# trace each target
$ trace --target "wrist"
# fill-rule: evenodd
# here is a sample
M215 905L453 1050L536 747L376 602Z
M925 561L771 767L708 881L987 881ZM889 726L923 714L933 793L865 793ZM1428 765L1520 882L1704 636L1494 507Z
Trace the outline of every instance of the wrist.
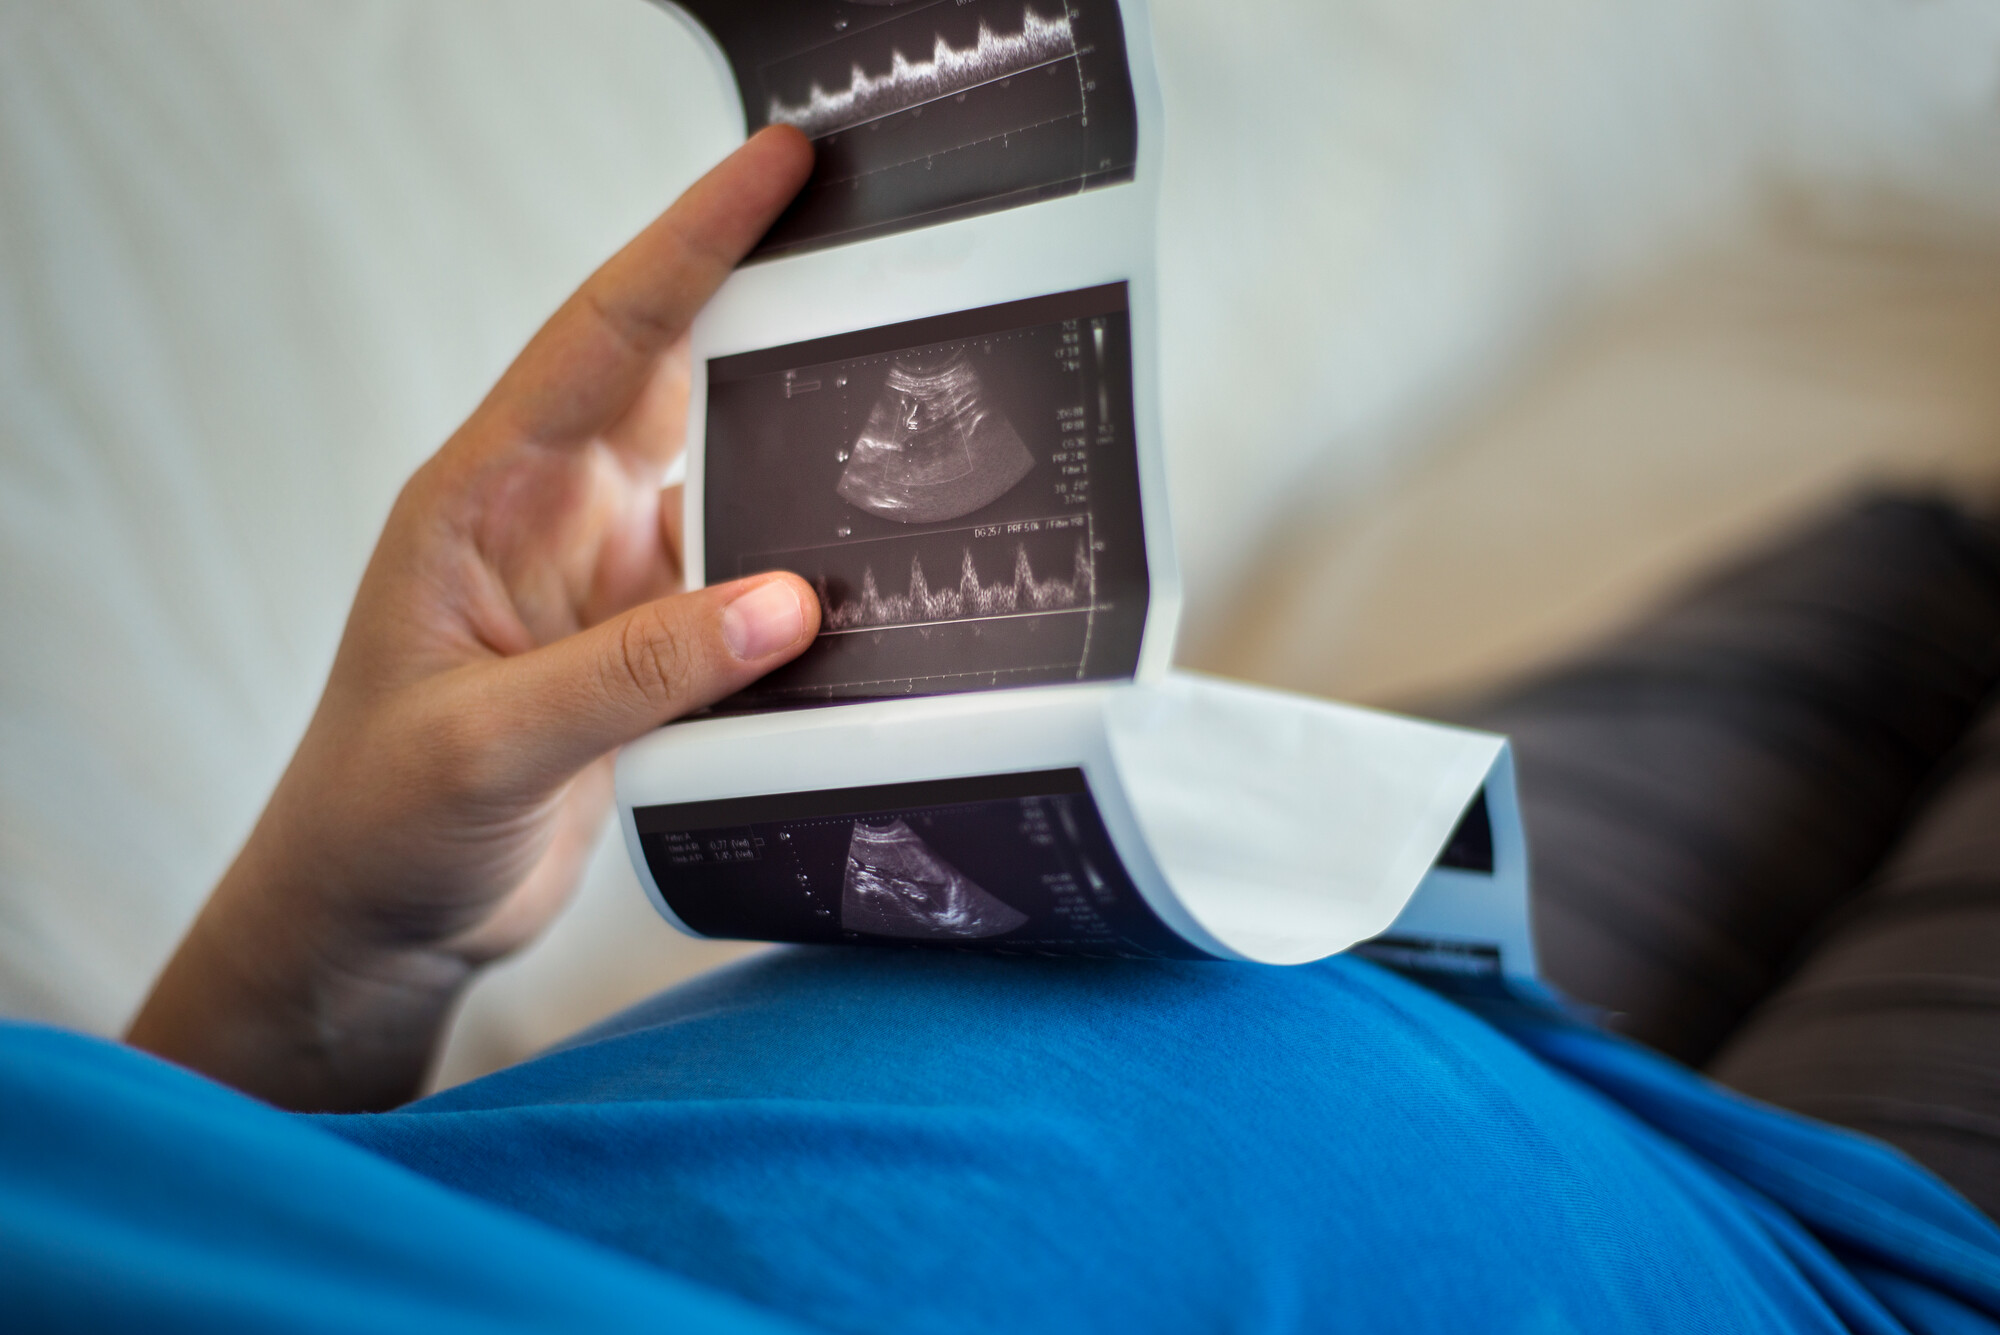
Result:
M446 949L416 946L386 938L365 924L342 920L338 898L268 859L254 834L170 961L128 1033L132 1043L272 1103L297 1110L352 1111L393 1107L419 1092L452 1005L475 970L471 964Z

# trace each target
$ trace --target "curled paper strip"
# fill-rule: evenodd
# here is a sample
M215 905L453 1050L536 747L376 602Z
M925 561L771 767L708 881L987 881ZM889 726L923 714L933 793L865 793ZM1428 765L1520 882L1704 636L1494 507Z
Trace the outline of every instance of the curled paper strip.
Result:
M1169 672L1180 594L1159 427L1154 242L1164 126L1144 0L958 0L948 5L815 0L681 0L750 130L789 123L814 139L817 165L799 198L694 324L683 516L690 585L783 568L804 577L821 599L821 634L802 656L715 709L627 747L618 761L619 806L633 865L658 911L684 931L714 937L1028 953L1301 963L1365 942L1378 960L1472 986L1512 986L1533 978L1524 852L1504 739Z
M661 913L694 935L826 943L945 946L1022 953L1306 962L1385 935L1389 962L1526 980L1535 970L1527 917L1526 860L1504 738L1189 675L1173 674L1161 682L990 693L733 718L664 729L621 754L618 776L634 863Z

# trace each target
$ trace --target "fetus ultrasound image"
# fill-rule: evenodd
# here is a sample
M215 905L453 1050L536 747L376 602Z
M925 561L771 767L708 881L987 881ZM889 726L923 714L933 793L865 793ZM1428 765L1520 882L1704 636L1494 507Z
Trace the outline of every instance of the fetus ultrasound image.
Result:
M731 64L750 130L781 123L795 125L815 142L816 168L800 196L764 239L756 254L778 254L985 212L1133 178L1137 124L1120 16L1113 0L679 0L715 37Z
M723 705L736 710L1131 676L1136 666L1149 588L1132 419L1129 320L1122 283L709 361L704 489L705 561L710 583L777 568L796 572L813 584L821 601L822 634L806 654Z
M842 926L863 934L928 939L974 939L1004 934L1028 922L1027 916L991 895L935 853L903 818L880 825L858 820L853 825L844 872L840 918Z
M946 947L1004 952L1122 957L1209 959L1166 927L1143 901L1118 860L1080 769L1059 770L638 808L634 813L646 861L669 907L692 930L712 937L776 941Z
M1032 469L1034 459L1004 414L995 408L966 349L953 345L931 360L913 356L894 359L842 475L837 494L865 511L907 523L926 523L958 518L983 507L1007 492Z

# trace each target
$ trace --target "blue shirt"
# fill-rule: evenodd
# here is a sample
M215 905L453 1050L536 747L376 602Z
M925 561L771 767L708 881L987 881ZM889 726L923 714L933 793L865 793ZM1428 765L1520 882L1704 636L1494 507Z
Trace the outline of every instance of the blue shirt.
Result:
M1632 1044L1524 1007L1483 1018L1356 959L1299 967L1050 960L832 949L778 951L677 989L543 1057L385 1115L291 1118L114 1045L24 1026L0 1032L0 1281L7 1309L78 1321L215 1328L1199 1331L2000 1331L2000 1230L1920 1168L1878 1143L1745 1101Z

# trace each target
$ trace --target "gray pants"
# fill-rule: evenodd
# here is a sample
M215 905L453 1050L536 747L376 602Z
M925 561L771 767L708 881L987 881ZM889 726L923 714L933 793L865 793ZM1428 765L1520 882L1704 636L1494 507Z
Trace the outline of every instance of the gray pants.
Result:
M1568 994L1611 1010L1613 1025L1755 1097L1883 1138L1933 1169L1992 1216L2000 1213L2000 530L1939 503L1885 499L1861 506L1728 570L1591 656L1457 715L1514 736L1535 881L1536 932L1549 978Z

